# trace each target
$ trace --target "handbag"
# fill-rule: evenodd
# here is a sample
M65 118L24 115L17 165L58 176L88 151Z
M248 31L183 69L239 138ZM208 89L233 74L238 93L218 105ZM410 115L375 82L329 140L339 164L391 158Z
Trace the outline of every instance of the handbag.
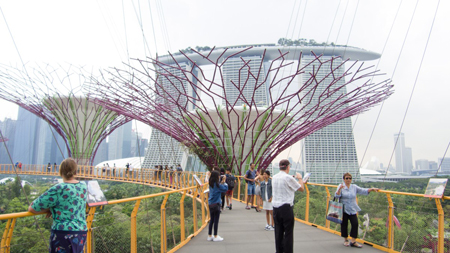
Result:
M344 204L334 200L336 200L336 198L332 198L334 199L329 201L329 202L326 219L339 224L342 224Z

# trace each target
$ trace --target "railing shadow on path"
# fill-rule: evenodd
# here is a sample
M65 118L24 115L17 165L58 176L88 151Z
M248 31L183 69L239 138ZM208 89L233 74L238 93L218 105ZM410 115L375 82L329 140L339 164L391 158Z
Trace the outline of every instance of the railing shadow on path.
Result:
M212 252L217 253L230 253L253 252L258 253L275 252L275 248L274 231L265 231L264 228L266 224L266 215L264 210L258 213L254 209L248 210L245 209L245 204L237 201L233 201L233 210L224 209L221 214L219 224L218 234L225 239L221 242L215 242L207 241L208 227L204 229L188 243L183 247L175 252L180 253L208 253ZM362 249L350 248L343 246L343 239L339 236L296 221L294 228L294 252L328 252L344 252L348 253L351 250L358 250L358 252L382 252L365 244Z

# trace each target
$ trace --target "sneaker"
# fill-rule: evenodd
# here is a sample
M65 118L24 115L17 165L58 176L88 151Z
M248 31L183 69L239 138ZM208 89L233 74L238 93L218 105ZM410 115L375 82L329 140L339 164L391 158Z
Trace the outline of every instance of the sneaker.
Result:
M229 209L232 210L232 204L230 204Z
M267 229L268 231L271 226L270 225L266 225L264 229L267 231Z
M230 209L230 206L226 206L227 209Z
M214 237L212 236L208 236L207 239L207 241L213 241Z
M250 207L248 206L246 206L245 209L250 210Z
M213 241L215 242L219 242L224 240L224 238L223 238L218 235L217 237L213 237Z
M268 231L274 231L274 227L273 227L269 225Z

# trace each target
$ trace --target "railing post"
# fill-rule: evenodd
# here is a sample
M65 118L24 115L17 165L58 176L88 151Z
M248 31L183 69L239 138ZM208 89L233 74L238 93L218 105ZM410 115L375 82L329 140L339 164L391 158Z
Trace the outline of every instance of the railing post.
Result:
M437 209L438 211L438 253L444 253L444 232L445 234L444 227L444 212L441 204L441 200L437 198L435 200Z
M10 251L10 244L13 232L15 226L16 218L11 218L13 219L8 219L7 226L6 224L5 230L3 234L0 246L1 246L0 251L2 253L9 253Z
M201 191L200 192L201 205L202 215L202 226L205 222L205 205L204 207L205 199L204 200L205 195L204 192L201 186L200 187Z
M180 232L181 242L185 240L185 225L184 216L185 218L184 209L184 200L186 195L186 191L184 191L180 201Z
M131 215L131 252L133 253L137 253L137 224L136 218L140 203L140 200L137 200L135 204L134 208Z
M238 192L237 199L240 200L241 185L240 177L237 177L238 181Z
M161 253L165 253L167 250L167 242L166 223L166 208L165 208L169 195L167 194L164 199L162 204L161 205Z
M329 190L327 186L325 186L326 191L327 195L326 205L327 205L326 211L327 213L328 212L329 204L330 199L331 201L331 196ZM330 222L327 218L326 221L325 225L327 229L328 228L329 230L330 226ZM327 214L326 212L325 216L327 215Z
M386 193L389 205L388 224L388 243L387 247L390 249L394 249L394 240L393 221L393 217L394 207L392 199L389 193Z
M197 187L194 191L192 198L193 202L193 222L194 227L193 225L194 232L193 230L194 234L198 229L197 218L197 207L196 209L197 202L196 200L198 192L198 188Z
M304 183L304 185L306 192L307 196L306 194L306 202L305 217L305 221L309 222L309 206L310 194L309 190L306 183L305 185Z
M86 218L87 228L86 250L86 253L92 253L93 251L92 245L93 241L92 234L92 223L95 215L96 207L91 207L89 208L88 209L88 213Z

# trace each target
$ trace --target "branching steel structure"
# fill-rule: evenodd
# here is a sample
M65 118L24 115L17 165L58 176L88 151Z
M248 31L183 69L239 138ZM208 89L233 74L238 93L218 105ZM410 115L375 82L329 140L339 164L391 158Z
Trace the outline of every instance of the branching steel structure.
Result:
M167 134L182 143L198 156L208 166L231 166L240 174L250 161L257 163L261 169L268 166L278 154L303 138L316 131L339 120L362 112L388 98L393 92L389 79L372 84L373 77L380 74L361 63L353 62L346 70L342 70L347 61L331 57L326 59L311 52L313 59L307 63L300 54L298 61L288 61L285 53L280 51L278 58L274 59L267 70L263 69L264 54L258 69L251 69L248 61L241 57L242 67L239 71L239 79L230 81L240 93L238 100L229 101L224 83L223 66L231 58L235 59L250 47L230 56L211 58L214 48L209 52L198 52L194 50L191 54L199 55L213 66L212 77L207 76L204 71L189 55L182 53L185 59L177 62L172 55L172 64L155 59L135 59L136 66L129 65L123 70L115 68L104 72L87 87L90 94L100 98L97 102L114 111L145 123ZM257 105L254 99L243 95L244 89L255 89L267 87L269 101L267 105ZM303 83L294 82L299 75L309 75L309 80ZM347 84L355 82L360 84L354 89L347 91ZM304 68L312 64L314 71L305 74ZM317 75L324 68L328 69L325 77ZM187 63L192 67L187 68L182 63ZM245 150L242 145L251 145ZM345 80L344 85L337 82ZM289 74L283 75L285 69ZM211 101L211 105L204 101Z
M89 97L81 95L82 87L85 81L85 75L82 74L81 68L79 73L72 72L71 67L65 70L63 67L55 68L49 65L31 68L25 67L21 69L8 66L0 66L0 97L16 104L29 111L48 122L58 134L62 136L65 142L69 156L73 157L81 165L90 165L92 162L99 145L111 132L131 119L112 111L106 109L100 105L93 103Z

